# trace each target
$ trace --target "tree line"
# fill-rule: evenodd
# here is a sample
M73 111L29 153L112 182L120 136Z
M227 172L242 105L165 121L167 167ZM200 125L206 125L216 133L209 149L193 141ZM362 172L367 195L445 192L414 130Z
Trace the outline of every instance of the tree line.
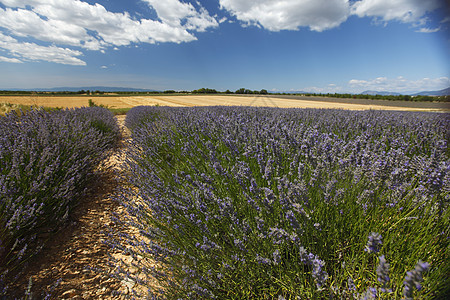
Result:
M385 100L402 101L429 102L437 101L438 102L450 102L450 95L440 96L436 96L418 95L414 96L408 95L373 95L365 94L335 93L269 93L266 89L256 90L252 90L245 88L241 88L235 91L226 90L224 92L209 88L201 88L190 91L177 91L173 90L157 91L120 91L108 92L96 90L94 91L89 90L69 91L54 91L50 92L46 91L17 91L1 90L0 95L82 95L109 95L113 94L124 95L140 95L175 94L236 94L277 95L292 95L326 97L342 98L363 99Z

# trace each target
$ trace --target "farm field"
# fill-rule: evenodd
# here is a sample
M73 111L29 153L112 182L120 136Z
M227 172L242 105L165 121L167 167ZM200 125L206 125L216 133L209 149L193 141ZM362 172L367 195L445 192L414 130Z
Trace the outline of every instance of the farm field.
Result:
M131 254L135 262L116 262L124 270L137 267L139 276L124 271L122 279L140 282L134 292L150 289L153 278L163 278L164 294L168 299L294 299L298 296L308 299L376 299L444 298L449 292L444 273L448 273L448 207L449 167L447 137L449 128L447 115L441 114L381 111L357 111L302 109L282 109L222 106L177 108L165 107L136 107L128 112L125 124L131 131L132 140L127 151L126 169L130 171L128 180L132 187L119 197L133 218L125 224L138 230L148 239L143 240L132 236L121 236L111 245ZM155 297L163 291L151 290ZM155 267L154 261L161 262L162 266Z
M128 108L138 106L155 106L153 105L179 107L204 106L248 106L269 107L292 108L321 108L355 110L364 110L368 109L379 110L416 111L450 111L449 103L424 103L358 99L343 99L320 97L290 96L234 95L178 95L174 96L170 95L166 96L155 95L153 96L40 96L0 96L0 103L5 103L53 107L58 107L69 108L87 106L89 99L100 105L104 105L114 108Z
M251 100L246 107L228 106L198 107L138 106L128 111L127 116L114 116L107 109L96 107L51 111L35 110L23 116L11 114L0 119L0 157L4 165L0 174L0 195L7 203L0 215L0 240L4 249L0 256L13 267L30 258L30 267L12 289L26 291L33 278L33 294L51 293L55 300L75 296L92 299L144 298L147 294L164 299L294 299L299 296L309 299L377 297L383 299L445 298L450 292L446 276L448 272L449 190L448 114L420 112L250 107L254 105L269 106L272 97L218 96L214 99ZM179 106L187 99L193 104L210 96L162 96L153 98L177 100ZM52 237L49 247L34 257L33 249L40 246L42 227L48 231L44 237ZM100 180L85 181L86 174L94 170ZM104 105L100 100L110 97L83 97ZM115 148L121 135L123 140L120 152ZM55 239L47 226L54 222ZM9 282L0 280L0 287L8 288ZM119 135L118 124L126 127ZM56 209L59 215L49 214Z

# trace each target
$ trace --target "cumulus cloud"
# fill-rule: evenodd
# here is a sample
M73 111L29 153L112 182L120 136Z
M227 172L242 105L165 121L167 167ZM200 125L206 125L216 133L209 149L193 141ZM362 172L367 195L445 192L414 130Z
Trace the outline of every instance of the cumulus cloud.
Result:
M110 12L103 6L97 3L93 5L79 0L0 0L7 7L4 9L0 8L0 27L4 28L10 37L22 37L29 38L58 45L74 46L90 50L103 50L109 47L115 47L129 45L133 43L148 43L169 42L178 43L196 41L195 32L201 32L218 26L218 22L198 3L196 8L193 5L176 0L157 1L149 0L142 0L157 11L159 20L133 18L127 12L119 13Z
M439 8L442 6L442 0L362 0L355 1L343 0L257 0L253 1L243 0L219 0L221 8L227 11L246 26L252 25L265 28L270 31L291 30L297 30L303 27L309 27L310 30L317 31L321 31L336 27L343 23L351 15L355 15L359 17L369 17L386 22L395 20L406 23L410 23L421 26L427 23L426 14ZM425 27L422 32L429 32Z
M162 22L175 27L180 27L184 21L185 23L184 27L189 30L193 30L201 32L205 31L208 27L218 27L218 22L213 17L209 16L208 12L201 6L198 11L191 3L186 3L175 0L167 0L163 1L159 0L142 0L150 5L156 12Z
M26 61L45 61L70 65L77 65L82 66L87 64L76 56L82 56L82 52L66 48L61 48L54 45L48 47L35 44L36 43L21 42L9 36L0 33L0 47L8 51L12 55L17 57L17 60ZM9 61L13 63L18 61Z
M0 56L0 62L18 63L23 63L22 61L16 58L11 58Z
M438 90L446 88L450 86L450 78L446 77L432 78L425 78L417 80L410 80L400 76L396 78L379 77L374 79L367 80L353 79L348 82L349 87L354 91L360 92L367 90L385 91L394 92L404 93L417 91Z
M34 43L42 52L66 54L73 59L72 64L80 64L80 50L104 51L109 48L114 49L132 44L147 43L183 43L197 40L196 33L205 31L210 28L216 28L223 22L234 22L227 16L211 16L208 12L198 1L172 0L140 0L153 9L157 17L153 20L141 15L132 17L128 12L111 12L99 3L91 4L82 0L0 0L5 8L0 8L0 29L4 36L22 40L32 38ZM431 28L424 26L427 22L426 14L442 6L442 0L283 0L219 0L221 9L225 10L244 26L257 26L271 31L308 29L319 32L339 26L351 15L362 17L369 17L386 22L395 20L422 26L416 31L426 33L436 32L440 28ZM22 55L7 48L2 46L3 49L8 51L8 57ZM35 60L30 53L23 53L24 58ZM51 55L47 61L58 61ZM65 64L71 59L61 59ZM16 39L15 45L19 43ZM36 60L47 60L40 58Z
M439 0L365 0L361 0L354 3L351 8L352 13L360 17L373 17L386 22L394 20L400 21L406 23L416 23L421 24L426 23L426 18L424 17L427 12L433 11L440 7L443 3Z
M100 49L100 43L92 37L88 35L85 28L69 22L56 19L52 19L44 20L35 12L29 10L21 9L14 10L9 8L4 9L6 10L0 9L0 26L7 29L16 36L25 37L32 37L38 40L60 44L76 46L82 46L89 49L96 50Z
M251 25L260 26L270 31L291 30L297 30L301 27L308 27L314 31L321 31L338 26L347 19L349 12L349 4L348 0L266 0L251 1L243 0L219 0L221 8L226 10L240 21L247 25Z

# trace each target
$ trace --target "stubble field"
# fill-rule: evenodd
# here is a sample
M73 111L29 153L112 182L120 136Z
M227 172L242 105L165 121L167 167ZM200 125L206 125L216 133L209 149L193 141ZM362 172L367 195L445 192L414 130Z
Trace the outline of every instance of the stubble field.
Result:
M321 108L355 110L365 110L369 109L378 110L419 111L450 111L449 105L445 103L435 103L391 101L358 99L343 99L320 97L290 96L232 95L171 95L165 96L154 95L150 96L0 96L0 103L6 103L38 106L71 108L76 107L88 106L88 100L90 99L99 105L103 105L114 108L129 108L137 106L154 106L154 105L179 107L202 106L247 106L270 107L293 108Z

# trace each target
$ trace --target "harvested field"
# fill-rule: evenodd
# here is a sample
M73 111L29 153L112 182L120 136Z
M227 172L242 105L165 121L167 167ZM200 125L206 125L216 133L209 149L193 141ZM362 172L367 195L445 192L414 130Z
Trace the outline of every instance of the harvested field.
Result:
M90 99L99 105L105 105L114 108L128 108L143 105L154 106L152 105L169 106L215 106L219 105L228 106L254 106L290 108L294 107L301 108L324 108L337 109L360 110L372 109L377 110L420 111L450 111L449 103L410 102L357 99L344 99L320 97L293 96L257 95L170 95L166 96L162 95L139 96L34 96L0 96L0 103L5 103L54 107L70 108L75 107L88 106L88 100Z

